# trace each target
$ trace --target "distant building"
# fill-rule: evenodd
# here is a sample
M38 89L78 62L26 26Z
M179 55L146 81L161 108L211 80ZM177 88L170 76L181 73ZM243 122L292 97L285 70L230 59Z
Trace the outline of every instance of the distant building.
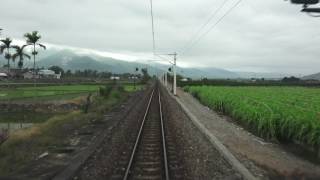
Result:
M136 76L130 76L129 79L140 79Z
M44 70L40 70L38 73L38 74L40 78L55 79L60 79L61 77L61 73L57 74L55 74L55 72L51 70L45 69Z
M9 76L5 73L1 73L0 71L0 79L7 79L8 77Z
M8 71L7 68L0 68L0 73L4 73L4 74L8 75Z
M120 80L120 77L118 76L112 76L111 75L110 80Z
M60 79L61 77L61 73L57 74L55 74L55 72L51 70L46 69L44 70L39 70L36 75L35 74L34 76L32 71L29 71L23 74L24 79L35 79L33 78L38 79Z
M182 82L187 82L189 80L186 78L181 79Z
M30 71L26 72L23 74L23 78L26 79L32 79L32 72L28 72Z
M13 78L19 78L23 77L23 70L18 68L11 68L9 74L8 75Z
M0 79L7 79L8 77L8 75L7 68L0 68Z

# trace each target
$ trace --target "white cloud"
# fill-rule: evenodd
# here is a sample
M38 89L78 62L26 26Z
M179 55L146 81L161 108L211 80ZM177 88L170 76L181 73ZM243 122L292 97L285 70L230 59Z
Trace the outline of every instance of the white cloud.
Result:
M184 66L210 66L236 70L243 70L298 73L311 73L320 71L319 50L320 35L319 31L320 27L319 18L312 18L300 12L301 7L293 5L288 2L277 0L260 1L252 0L243 0L238 7L231 12L224 20L188 52L179 56L178 63ZM152 58L152 44L149 1L143 0L130 1L126 0L32 0L25 1L16 0L2 0L0 8L0 26L5 29L2 36L10 36L16 39L22 39L23 34L28 31L37 30L43 35L42 41L49 44L64 44L60 47L76 48L79 53L90 53L133 61L138 60L144 60ZM154 1L154 7L156 34L157 52L169 53L180 50L209 16L224 0L201 0L193 1L177 0L173 1L167 0ZM236 0L230 0L219 15L223 15Z

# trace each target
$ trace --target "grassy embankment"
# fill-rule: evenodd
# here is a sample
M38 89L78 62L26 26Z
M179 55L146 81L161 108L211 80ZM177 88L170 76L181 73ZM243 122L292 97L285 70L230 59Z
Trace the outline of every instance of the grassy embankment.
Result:
M0 89L0 101L3 100L12 100L25 99L32 98L36 97L38 99L42 98L43 99L53 100L57 98L57 97L64 98L72 98L76 97L80 94L86 94L90 92L97 92L101 86L102 87L104 86L102 85L63 85L61 86L55 86L33 87L24 87L12 89ZM124 86L126 91L132 91L134 90L133 85L129 84L125 84ZM137 85L137 89L141 89L142 85Z
M84 94L90 92L95 92L103 85L65 85L61 86L56 86L34 87L27 87L12 89L4 89L0 90L0 100L13 100L30 98L34 98L34 97L38 98L45 97L53 99L54 99L58 97L64 98L62 97L67 97L74 98L72 97L77 96L80 94Z
M0 146L0 175L7 175L17 171L26 166L27 163L37 158L42 153L46 151L51 147L61 147L69 145L66 138L69 134L75 130L87 124L90 124L92 120L98 121L103 118L103 115L118 103L125 100L130 91L135 90L127 85L123 88L112 88L108 93L101 96L92 96L93 100L88 113L86 114L79 110L71 112L67 114L54 116L46 120L42 123L35 125L31 128L19 130L10 135L10 138ZM72 90L76 87L67 87ZM47 90L52 88L57 89L53 87L48 87ZM96 89L96 87L91 87L92 89ZM139 85L139 89L143 88ZM79 86L75 89L79 89Z
M211 108L232 116L235 119L245 125L259 135L268 139L278 140L284 142L288 142L288 141L302 144L307 147L311 147L317 149L320 145L320 89L316 88L288 87L225 87L203 86L187 86L184 89L192 94L204 104Z
M5 89L0 90L0 102L5 103L8 101L19 101L24 100L28 102L40 103L44 101L48 102L55 101L68 100L68 102L76 103L80 103L84 100L88 93L94 93L98 92L99 88L104 86L102 85L64 85L62 86L55 86L33 87L28 87L12 89L9 90ZM59 112L37 112L35 115L35 112L29 112L27 111L19 112L13 111L15 112L2 112L0 117L0 121L5 123L9 122L28 123L37 123L42 122L55 115L59 114ZM141 89L144 85L137 85L135 90L133 84L126 84L123 86L125 91L129 92Z

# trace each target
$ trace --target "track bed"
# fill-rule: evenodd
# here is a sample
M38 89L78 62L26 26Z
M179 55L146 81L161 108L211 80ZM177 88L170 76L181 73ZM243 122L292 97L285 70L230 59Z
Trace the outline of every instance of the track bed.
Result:
M118 127L119 130L114 132L111 138L104 142L82 167L78 172L74 179L227 179L241 179L241 176L233 170L231 165L227 163L221 155L190 121L176 102L161 87L157 85L147 92L145 96L133 109Z

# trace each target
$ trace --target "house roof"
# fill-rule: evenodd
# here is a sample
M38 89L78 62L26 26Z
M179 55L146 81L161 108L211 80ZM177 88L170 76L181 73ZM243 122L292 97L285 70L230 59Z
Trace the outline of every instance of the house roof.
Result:
M0 77L7 77L7 74L5 73L0 73Z
M46 75L55 75L55 72L51 70L41 70L40 69L39 74Z
M7 73L8 69L6 68L0 68L0 73Z

